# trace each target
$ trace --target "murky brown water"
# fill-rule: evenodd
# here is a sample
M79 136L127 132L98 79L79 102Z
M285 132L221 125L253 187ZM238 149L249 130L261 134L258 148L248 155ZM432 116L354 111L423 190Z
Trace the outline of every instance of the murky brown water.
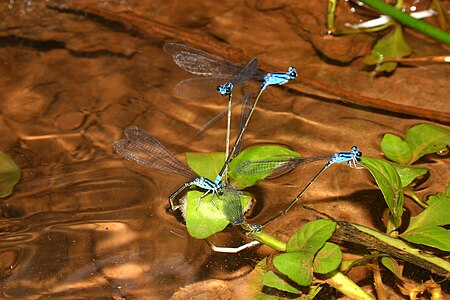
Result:
M0 298L23 299L65 299L94 298L167 299L181 287L201 280L237 278L250 270L258 259L270 251L264 247L237 254L214 254L203 241L192 238L174 216L167 211L167 196L185 181L182 177L144 169L123 161L113 153L112 143L121 137L123 129L132 124L140 126L159 139L174 153L195 152L215 152L224 150L225 119L200 137L195 136L198 129L225 107L224 99L219 96L211 100L180 100L173 96L172 88L181 80L192 76L177 68L162 48L165 42L188 42L181 39L169 38L160 33L149 36L116 23L85 13L52 10L31 1L11 1L1 4L0 39L0 150L10 154L22 170L22 179L11 196L0 201ZM201 1L180 5L157 0L145 7L130 1L92 1L92 7L117 12L131 11L148 19L183 28L194 35L223 41L276 67L276 71L283 71L290 65L296 66L300 77L304 76L368 96L393 102L449 113L449 66L431 65L398 69L392 76L373 79L358 59L352 64L327 64L316 52L299 28L308 17L302 4L271 4L265 1L222 1L219 5ZM357 144L366 156L381 157L379 142L385 132L402 135L412 125L425 122L412 117L406 118L340 103L316 95L324 95L307 87L302 93L282 88L269 88L262 97L245 136L245 146L266 143L284 144L306 156L344 151ZM379 227L384 205L370 178L365 171L333 166L314 185L304 198L305 202L339 219L374 227ZM249 221L262 221L282 209L321 166L311 165L251 189L259 201ZM421 197L443 190L449 178L448 158L431 157L427 161L432 175L420 188L418 193ZM266 229L283 239L312 216L297 208ZM242 239L237 230L230 230L230 235L217 240L220 244ZM434 47L431 42L420 48L423 53L440 53L446 48Z

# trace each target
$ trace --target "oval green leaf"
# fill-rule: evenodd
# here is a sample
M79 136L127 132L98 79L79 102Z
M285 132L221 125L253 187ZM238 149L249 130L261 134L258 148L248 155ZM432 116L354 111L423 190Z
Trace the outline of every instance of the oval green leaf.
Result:
M199 198L204 194L204 192L195 190L188 191L184 205L184 213L187 229L190 235L199 239L203 239L223 230L230 222L230 215L236 217L236 212L229 213L230 207L231 204L235 210L237 206L241 208L242 214L247 209L251 201L251 197L243 194L239 194L239 197L228 197L226 190L221 197L226 197L226 200L217 198L217 196L214 197L215 204L213 203L209 194L204 197L198 205ZM240 203L229 204L230 201L236 201L236 198ZM233 193L240 193L236 191Z
M19 167L15 163L13 159L6 153L0 152L0 198L6 197L10 195L13 191L14 187L21 178L20 171Z
M399 137L395 135L389 134L385 134L381 142L381 148L385 156L389 159L400 164L407 164L411 161L412 157L412 152L408 144Z
M331 237L334 232L336 227L336 223L332 221L328 220L316 220L306 224L299 230L292 235L288 241L286 248L287 252L303 252L315 255L318 250L323 247L326 241Z
M277 256L273 259L273 263L276 268L283 274L298 284L302 286L307 286L311 285L313 276L313 268L312 264L314 256L307 253L303 253L295 252L293 253L284 253Z
M314 273L325 274L335 270L338 268L342 260L343 254L338 245L332 243L326 242L324 246L319 250L314 259Z
M211 180L215 179L219 173L224 163L225 159L225 153L197 153L189 152L185 154L186 161L192 170L193 170L198 174Z

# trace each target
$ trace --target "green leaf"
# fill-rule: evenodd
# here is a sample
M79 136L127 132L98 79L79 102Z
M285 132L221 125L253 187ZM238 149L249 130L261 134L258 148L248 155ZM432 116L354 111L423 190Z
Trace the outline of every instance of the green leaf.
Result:
M397 277L397 278L402 279L403 277L402 272L403 274L403 267L398 264L397 261L390 257L382 257L381 259L381 263Z
M401 164L411 164L413 163L423 156L430 153L434 153L445 148L450 145L450 131L432 124L419 124L410 128L407 133L404 141L397 136L390 134L385 135L381 143L382 151L384 152L385 156L394 161Z
M13 159L6 153L0 152L0 198L6 197L10 195L13 191L14 187L21 178L20 171L19 167L15 163Z
M390 59L398 59L407 56L411 54L411 49L404 39L401 26L396 25L394 31L388 35L379 40L373 48L371 54L363 59L365 63L371 65L376 65L375 70L377 73L385 71L387 72L391 72L396 69L397 63L393 62L384 62L385 60Z
M427 208L417 216L411 218L410 224L406 231L399 236L407 241L437 248L444 251L450 251L450 232L444 228L438 226L445 226L450 224L450 198L448 194L450 193L450 189L448 186L445 192L432 196L428 202L429 207Z
M403 213L403 205L404 199L402 183L400 177L392 164L384 160L366 157L362 157L360 163L366 168L367 168L374 178L383 194L385 201L391 212L391 218L397 229L400 226L402 213Z
M431 197L426 203L430 206L416 216L411 218L411 221L409 226L405 233L410 230L425 226L444 226L450 224L450 198L444 193L439 193Z
M186 160L191 169L192 169L198 174L211 180L215 179L219 173L224 163L225 159L225 153L197 153L189 152L185 154Z
M428 246L433 247L439 249L443 251L450 251L450 232L446 229L442 227L434 226L423 226L412 230L407 233L400 235L400 237L410 242L414 243Z
M407 166L391 163L391 164L396 170L399 176L400 176L402 187L405 187L409 185L414 179L427 173L428 169L424 167L411 166Z
M429 124L420 124L414 126L410 128L406 134L405 140L409 145L410 149L412 150L413 156L411 163L417 160L423 156L427 154L434 153L443 149L450 145L450 131L435 125Z
M311 285L313 276L313 268L312 264L314 256L310 254L306 253L301 253L296 252L292 253L284 253L277 256L273 259L273 263L276 268L283 274L298 284L302 286L307 286Z
M237 172L237 168L243 164L252 161L267 159L300 157L300 155L296 152L284 147L272 145L267 145L263 146L259 146L251 147L246 149L230 162L228 174L231 181L231 185L236 186L240 189L243 189L247 187L252 186L256 184L267 177L274 169L269 169L266 173L250 174L246 174L244 175ZM274 168L276 167L274 164Z
M313 255L319 250L332 235L336 227L336 223L328 220L316 220L306 224L299 230L292 235L288 241L286 249L287 249L287 252L304 252Z
M228 201L224 201L214 196L214 202L216 203L217 207L212 203L210 195L205 196L198 205L199 198L205 193L197 190L191 190L187 193L184 212L186 222L186 226L189 233L192 236L199 239L203 239L223 230L230 222L230 213L228 213L230 203ZM232 201L240 200L240 204L233 204L239 206L244 212L251 200L251 196L240 194L236 191L232 192L225 191L221 197L230 198L234 200ZM239 197L229 197L228 193L238 193ZM233 212L234 216L236 212Z
M399 137L395 135L391 134L385 134L381 142L381 148L385 156L389 159L400 164L407 164L411 161L412 157L412 152L408 144Z
M342 260L343 255L338 245L332 243L326 242L324 246L319 250L314 259L314 273L325 274L335 270L338 268Z
M270 272L265 273L263 279L263 284L266 286L275 288L279 290L285 291L290 293L299 294L302 292L293 287L282 279L272 271L268 271Z

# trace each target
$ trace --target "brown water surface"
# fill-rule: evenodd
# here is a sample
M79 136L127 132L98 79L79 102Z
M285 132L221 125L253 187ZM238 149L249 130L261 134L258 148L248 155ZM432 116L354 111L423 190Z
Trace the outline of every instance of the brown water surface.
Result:
M150 36L120 23L85 12L49 9L45 4L31 1L6 1L0 5L0 150L10 154L22 169L22 179L11 196L0 201L0 297L4 299L75 299L86 298L167 299L182 287L207 279L233 279L248 273L259 259L271 251L265 247L247 250L239 254L214 254L204 241L190 237L183 226L167 209L167 196L186 180L176 175L145 169L124 161L113 152L112 143L122 137L123 129L130 125L138 125L156 137L169 149L181 158L184 152L218 152L224 149L225 119L197 138L195 133L210 119L225 108L225 100L220 96L210 99L178 99L171 91L179 81L193 76L179 69L161 47L167 42L188 43L186 35L176 39L157 32ZM305 76L345 90L396 103L450 113L450 70L448 65L423 65L416 67L401 67L391 76L373 78L362 64L364 46L346 46L348 50L336 49L336 58L324 59L311 44L323 28L309 11L310 4L285 2L274 5L267 1L181 1L177 4L165 1L149 1L145 6L138 1L83 1L94 8L117 13L132 12L146 19L181 28L192 35L228 44L277 68L269 71L285 71L290 64L296 66L300 77ZM397 115L333 101L329 95L305 87L302 92L290 90L286 87L267 88L261 99L245 136L245 146L268 143L285 145L305 156L321 155L348 150L355 144L368 156L382 158L379 142L386 132L402 136L411 125L429 122L411 116ZM384 201L367 172L338 165L325 172L301 201L336 218L383 230ZM251 189L258 201L248 222L261 222L282 209L321 167L320 163L304 167ZM418 196L423 197L443 190L449 178L448 157L431 156L421 161L429 167L431 176L418 187ZM282 239L316 216L295 206L290 213L267 227L267 231ZM442 53L449 50L430 41L418 43L415 34L406 35L423 55ZM243 239L238 230L232 230L215 240L219 243L238 243ZM420 211L416 205L408 202L407 207L414 213ZM236 117L232 134L238 133ZM316 6L323 11L325 0Z

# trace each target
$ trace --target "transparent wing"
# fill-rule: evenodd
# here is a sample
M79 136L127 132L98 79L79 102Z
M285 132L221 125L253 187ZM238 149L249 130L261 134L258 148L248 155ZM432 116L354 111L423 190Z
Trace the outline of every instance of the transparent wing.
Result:
M258 59L254 58L244 67L243 67L236 77L231 81L234 85L247 81L251 79L252 79L256 72L259 64Z
M245 175L264 174L268 174L269 177L274 177L279 176L288 172L301 165L313 162L325 160L329 160L331 156L316 156L318 157L292 158L286 158L261 160L249 161L244 162L235 170L240 174Z
M241 68L218 56L216 56L198 49L177 43L170 43L163 46L164 51L172 56L175 63L184 70L193 74L205 76L214 76L229 75L234 77L240 72Z
M242 193L238 191L231 189L226 189L221 197L222 201L224 201L224 212L229 222L234 225L238 225L243 223L243 210L242 206L241 197Z
M238 135L240 134L243 129L244 131L244 126L249 116L250 109L253 103L252 102L252 97L251 93L246 93L243 98L241 102L242 102L242 108L241 112L239 130ZM241 152L243 141L241 138L236 146L235 154L234 155L236 156Z
M190 73L203 76L226 76L235 77L241 72L242 66L234 64L220 57L203 51L192 47L176 43L170 43L163 46L164 51L172 56L175 63L181 68ZM256 70L253 74L252 79L258 80L263 78L265 74L262 71ZM252 62L252 68L254 63Z
M117 153L124 158L145 167L181 175L193 180L199 176L194 172L185 164L172 155L159 141L137 126L129 126L124 131L126 138L118 141L114 142L113 146Z
M221 76L214 78L193 78L184 80L179 82L174 88L174 92L175 96L182 98L189 99L193 99L197 100L214 97L219 97L220 95L217 90L217 87L231 80L233 78L229 76Z

